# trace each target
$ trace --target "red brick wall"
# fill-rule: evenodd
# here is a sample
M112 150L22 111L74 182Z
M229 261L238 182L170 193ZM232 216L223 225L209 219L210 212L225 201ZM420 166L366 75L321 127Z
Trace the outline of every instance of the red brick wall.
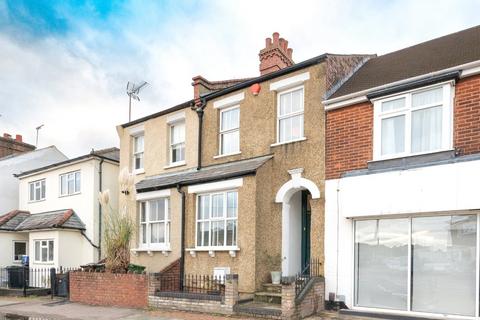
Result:
M326 113L326 179L332 179L339 178L342 173L348 171L367 167L367 161L372 160L373 144L373 106L368 102L359 104L330 111Z
M373 148L373 105L369 102L359 104L330 111L326 113L326 179L338 179L342 173L359 169L367 168L367 161L372 160ZM480 75L460 80L456 85L454 108L454 147L459 149L460 153L466 155L480 152Z
M129 274L95 273L85 272L70 272L70 301L94 305L111 306L125 307L144 308L148 306L148 275Z
M460 80L457 84L456 88L454 114L454 146L459 149L461 154L472 154L480 152L480 76L476 76Z

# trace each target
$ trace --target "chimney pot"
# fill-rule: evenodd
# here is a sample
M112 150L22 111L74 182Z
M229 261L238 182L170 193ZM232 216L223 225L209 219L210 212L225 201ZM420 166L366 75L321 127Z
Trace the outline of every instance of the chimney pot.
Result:
M273 43L274 45L278 45L279 41L279 34L278 32L274 32L273 35Z
M15 140L18 142L23 142L23 138L22 135L18 134L16 134Z
M261 50L259 54L260 62L260 74L264 75L293 65L292 54L293 50L288 47L288 41L283 38L282 39L277 31L272 34L272 38L266 38L265 43L265 48Z

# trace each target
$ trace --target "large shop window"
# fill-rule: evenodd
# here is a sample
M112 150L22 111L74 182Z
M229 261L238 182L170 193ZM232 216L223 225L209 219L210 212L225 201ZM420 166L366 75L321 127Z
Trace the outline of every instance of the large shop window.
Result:
M457 215L452 216L418 217L395 219L363 220L355 222L355 306L453 315L476 316L476 284L479 280L476 275L477 249L477 215Z
M140 247L146 249L168 249L169 243L170 226L169 215L169 202L167 197L158 199L140 202Z
M223 192L198 195L197 200L197 247L233 247L237 245L237 223L238 201L238 195L236 191Z
M446 150L450 148L452 143L451 116L452 111L451 92L451 84L446 84L426 89L423 89L380 100L374 102L375 117L374 140L374 153L376 159L381 159L405 156Z

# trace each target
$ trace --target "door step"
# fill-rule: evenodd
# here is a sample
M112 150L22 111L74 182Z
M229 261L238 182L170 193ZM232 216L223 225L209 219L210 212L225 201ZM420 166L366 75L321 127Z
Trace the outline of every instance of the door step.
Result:
M251 317L263 318L276 319L281 319L282 312L281 305L268 303L256 302L252 301L252 302L241 303L236 305L234 309L237 315Z
M254 297L254 301L257 302L273 304L281 305L282 298L282 294L277 292L269 292L265 291L263 292L256 292Z
M280 293L282 292L282 285L280 284L276 284L266 283L262 285L265 292Z

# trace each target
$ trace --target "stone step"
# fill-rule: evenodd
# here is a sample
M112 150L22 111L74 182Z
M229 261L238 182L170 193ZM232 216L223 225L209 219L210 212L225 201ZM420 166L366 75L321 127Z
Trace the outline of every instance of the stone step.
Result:
M282 299L282 295L281 293L269 292L256 292L254 297L254 301L257 302L270 303L277 304L281 304Z
M260 318L277 319L281 319L281 306L277 304L265 303L259 302L255 302L251 301L253 302L240 303L235 306L234 310L236 314L242 316Z
M266 283L262 285L265 292L281 293L282 291L282 285L280 284L276 284Z

